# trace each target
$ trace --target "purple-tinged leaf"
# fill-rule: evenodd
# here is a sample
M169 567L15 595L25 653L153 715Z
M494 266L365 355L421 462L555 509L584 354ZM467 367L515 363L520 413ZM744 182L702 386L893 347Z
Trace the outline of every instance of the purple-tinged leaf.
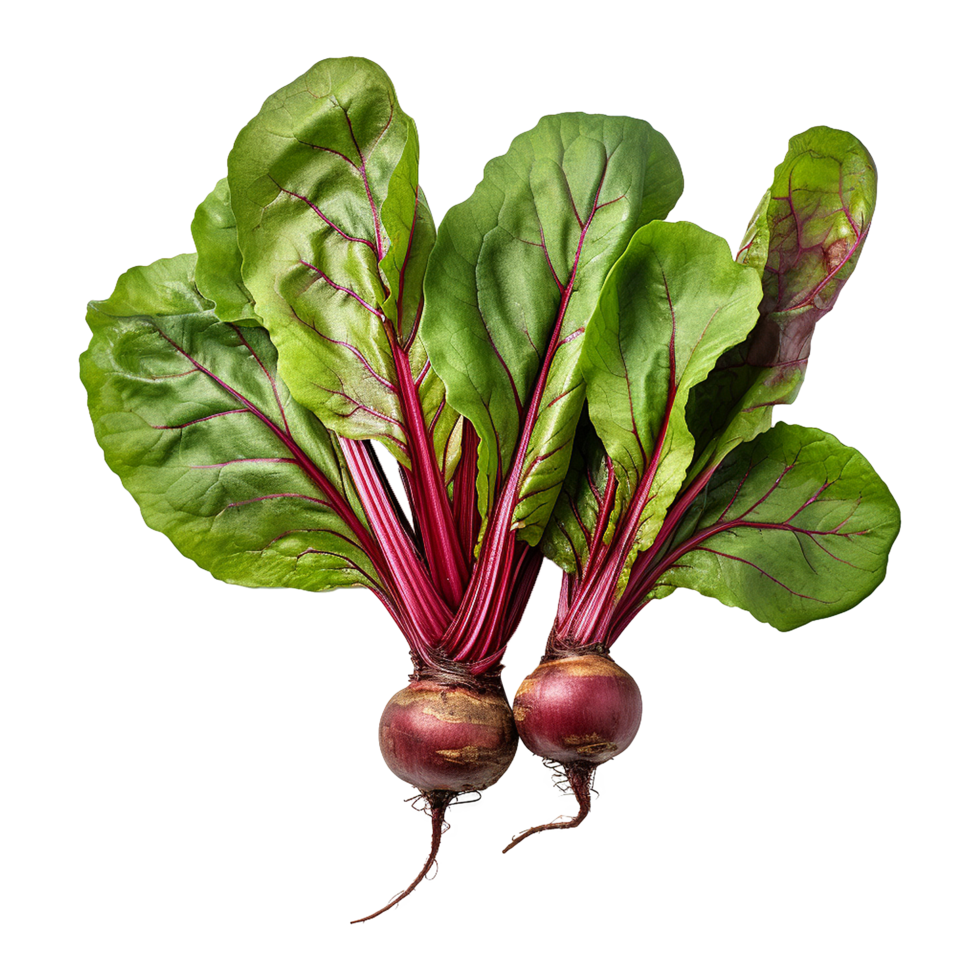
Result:
M699 462L695 472L717 463L734 447L770 427L773 405L793 402L803 381L816 322L831 309L856 265L869 230L875 203L877 176L874 162L865 147L849 133L817 126L791 140L785 160L776 168L773 186L767 191L749 226L738 259L760 271L764 288L758 323L749 338L724 356L709 377L693 391L688 412L689 425L697 438Z

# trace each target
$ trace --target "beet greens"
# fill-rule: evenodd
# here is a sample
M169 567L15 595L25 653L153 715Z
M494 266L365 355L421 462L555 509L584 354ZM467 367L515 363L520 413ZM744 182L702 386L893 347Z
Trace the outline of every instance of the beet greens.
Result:
M802 383L816 322L831 309L855 266L871 224L877 176L870 155L852 136L820 127L795 138L750 226L735 262L723 241L691 225L655 223L639 232L606 283L585 342L590 420L582 421L577 458L547 532L544 550L566 570L564 608L556 622L556 638L610 645L638 610L672 581L681 521L694 509L702 510L720 480L719 467L737 448L770 430L773 405L793 401ZM898 515L873 472L862 482L841 486L839 472L853 451L827 451L839 461L805 473L824 501L842 494L856 506L847 533L833 536L833 545L847 547L858 515L883 528L869 539L880 554L862 566L841 559L833 575L813 575L814 594L797 594L776 576L751 576L752 588L729 601L784 630L852 607L879 584ZM769 433L764 444L788 466L804 444L830 438L782 428ZM748 459L745 495L757 486L761 502L774 490L751 461L761 452L744 448L736 459ZM802 554L795 536L771 535L754 539L763 553L789 545L790 558ZM683 583L713 595L719 576L698 576ZM782 589L784 603L759 604L772 589ZM806 486L800 467L794 463L794 485ZM882 491L868 502L864 482Z
M639 231L608 277L586 333L583 360L590 416L580 423L574 459L543 541L544 552L565 570L557 614L543 663L586 655L603 657L643 606L683 586L741 608L783 631L850 609L880 584L899 524L899 509L882 481L863 457L821 430L771 423L772 406L793 401L804 378L814 326L831 309L855 266L871 225L877 174L868 151L851 135L819 126L795 138L752 220L735 262L723 241L692 225L654 222ZM623 706L604 707L583 669L544 701L521 708L537 681L533 673L515 700L519 733L530 746L540 725L554 729L566 712L574 761L564 763L573 787L612 753L602 729ZM579 791L580 815L588 808ZM535 829L570 826L562 821Z
M446 810L459 794L486 789L507 771L520 735L533 750L564 765L585 814L594 766L624 749L640 725L639 691L607 650L640 607L680 586L698 589L785 629L850 607L878 584L898 521L894 503L865 460L819 431L771 424L771 405L791 400L803 376L813 324L829 309L858 258L874 203L873 167L854 139L823 129L798 137L735 262L724 241L693 225L664 221L682 191L681 169L667 141L642 120L575 113L547 116L489 164L471 198L449 210L438 231L418 182L419 136L383 70L363 58L327 59L270 97L237 137L223 177L197 209L191 226L196 252L124 272L108 300L89 304L92 343L80 362L97 440L150 526L165 533L182 553L223 581L252 587L367 588L383 603L407 642L414 672L384 709L378 737L388 768L416 788L432 822L432 847L420 874L384 911L414 889L436 860ZM544 554L564 567L565 583L545 663L518 691L513 715L499 680L501 659L529 600ZM560 717L569 686L585 691L592 715ZM379 462L376 446L394 459L408 505L402 507Z

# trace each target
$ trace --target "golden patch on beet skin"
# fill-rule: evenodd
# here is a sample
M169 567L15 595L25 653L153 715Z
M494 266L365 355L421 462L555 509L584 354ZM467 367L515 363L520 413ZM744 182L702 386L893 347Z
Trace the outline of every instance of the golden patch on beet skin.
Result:
M472 745L464 746L466 747L441 749L436 750L437 755L451 762L467 765L496 758L496 753L487 749Z
M610 753L614 756L618 751L618 744L603 739L597 732L586 735L568 735L561 740L566 747L574 749L579 755L588 757L604 753Z

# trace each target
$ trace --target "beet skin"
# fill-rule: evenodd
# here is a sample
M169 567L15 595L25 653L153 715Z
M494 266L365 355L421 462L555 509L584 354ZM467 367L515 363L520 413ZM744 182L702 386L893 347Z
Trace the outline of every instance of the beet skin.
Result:
M392 697L383 712L379 728L380 747L386 763L394 773L423 792L448 791L455 793L485 789L500 778L513 760L517 746L517 736L512 713L498 678L489 678L479 685L460 683L459 678L438 676L416 679Z
M606 654L591 653L545 660L522 682L514 698L514 716L521 739L532 752L567 765L581 763L597 765L611 759L629 746L638 731L642 710L640 690L633 678Z

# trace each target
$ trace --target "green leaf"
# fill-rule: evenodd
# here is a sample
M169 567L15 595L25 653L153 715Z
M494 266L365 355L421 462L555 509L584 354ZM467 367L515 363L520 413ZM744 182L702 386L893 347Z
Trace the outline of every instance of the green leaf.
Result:
M97 438L108 462L137 501L147 525L166 534L182 553L223 581L250 586L288 586L315 591L355 585L382 589L381 575L368 553L379 559L334 438L311 413L296 403L277 375L276 352L263 328L223 323L193 286L194 255L183 255L125 272L109 300L90 304L88 318L94 337L80 363Z
M759 320L750 337L724 357L705 382L694 391L687 417L697 437L701 469L716 462L742 441L747 441L770 427L773 405L792 403L802 385L816 322L834 306L840 292L854 270L869 231L875 203L877 178L874 162L865 147L849 133L818 126L792 139L785 160L776 168L774 181L752 218L738 257L761 271L764 291Z
M672 552L663 561L651 599L676 586L689 588L750 612L758 619L784 631L845 611L870 594L884 579L888 553L900 527L899 506L864 456L820 430L780 424L730 454L710 479L699 513L691 514L679 530Z
M255 322L255 314L252 298L245 285L242 276L242 256L237 239L237 226L231 206L227 178L222 178L197 209L191 227L197 255L194 277L197 290L214 304L215 315L227 322Z
M644 122L628 118L568 113L544 117L534 129L517 137L505 155L491 160L471 198L451 209L441 225L425 281L426 305L420 329L435 369L446 385L450 405L472 422L480 439L478 489L481 513L486 516L512 470L516 480L513 525L531 545L540 538L565 474L584 395L579 363L584 332L606 275L640 225L667 214L683 189L679 164L665 139Z
M345 437L380 439L409 469L413 466L412 405L420 401L425 428L432 428L435 451L448 481L458 448L457 416L446 406L443 385L431 370L417 330L423 272L435 238L434 223L418 183L418 140L414 122L399 106L391 81L377 65L360 57L325 60L269 98L255 118L242 130L229 157L229 183L243 261L243 276L258 313L280 353L281 370L295 397L316 413L323 423Z
M623 588L635 553L651 546L668 507L681 485L694 453L694 440L685 423L685 408L690 390L705 378L721 354L743 339L755 323L761 291L757 272L732 260L726 241L692 224L654 221L638 231L608 277L585 337L583 367L592 422L614 466L617 480L617 508L605 531L609 541L618 520L626 522L620 537L628 551L624 553L619 589Z

